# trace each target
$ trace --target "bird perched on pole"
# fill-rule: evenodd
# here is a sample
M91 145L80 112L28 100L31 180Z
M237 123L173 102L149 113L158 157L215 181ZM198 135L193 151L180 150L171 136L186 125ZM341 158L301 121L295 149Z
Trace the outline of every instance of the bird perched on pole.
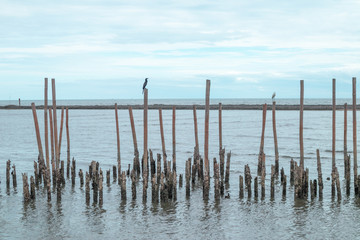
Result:
M148 78L145 78L145 81L143 85L143 92L141 93L144 93L144 90L147 84Z

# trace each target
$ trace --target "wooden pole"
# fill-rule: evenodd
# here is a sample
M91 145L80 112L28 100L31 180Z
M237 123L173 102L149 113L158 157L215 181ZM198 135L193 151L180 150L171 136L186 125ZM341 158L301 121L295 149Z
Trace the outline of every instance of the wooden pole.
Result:
M177 107L173 106L172 123L172 142L173 148L172 146L173 150L173 171L176 172L176 108Z
M132 107L130 105L128 109L129 111L130 122L131 126L133 139L134 151L134 155L137 151L138 152L137 140L136 136L135 125L133 115Z
M50 168L49 155L48 136L48 99L48 78L45 78L45 82L44 99L44 120L45 136L44 141L45 139L45 147L46 165L49 170Z
M332 171L335 171L336 164L335 163L335 159L336 141L336 79L334 79L336 78L332 79Z
M59 140L58 144L59 144L58 150L59 152L58 151L59 157L59 161L60 159L61 150L62 136L63 131L64 115L64 107L62 107L61 112L61 120L60 125Z
M148 109L148 91L146 87L144 90L144 110L143 114L144 128L144 151L143 164L144 168L143 169L143 173L146 172L147 172L147 165L148 147Z
M222 147L222 103L219 103L219 152L221 151Z
M317 158L317 164L318 178L319 194L319 199L322 200L323 192L323 185L322 172L321 167L320 154L319 149L316 150Z
M304 99L304 80L300 80L300 124L299 131L300 149L300 166L303 171L304 169L304 157L303 140L303 117Z
M197 120L196 107L197 106L193 105L193 110L194 122L194 126L195 142L195 147L199 150L198 134Z
M209 176L210 174L210 170L208 153L209 141L209 123L210 97L210 80L206 80L206 91L205 110L205 139L204 144L205 170L205 175Z
M118 171L118 183L120 184L121 169L121 165L120 148L120 137L119 130L118 113L118 107L116 102L115 104L115 116L116 126L117 142L117 155Z
M352 92L353 90L352 99L353 120L353 150L354 172L354 187L355 195L359 194L358 193L357 173L357 136L356 109L356 79L354 76L352 79Z
M331 183L332 181L331 187L332 197L334 197L335 193L336 178L335 167L336 169L335 161L335 157L336 141L335 143L336 137L336 93L336 80L334 79L332 79L332 175L331 173L332 179Z
M161 140L162 146L163 158L164 166L164 170L166 173L167 166L166 166L167 161L166 156L167 158L166 151L164 135L163 123L162 114L162 110L160 107L159 112L159 118L160 128Z
M57 116L56 111L57 113L56 100L56 93L55 84L55 80L53 77L52 82L52 94L53 112L53 125L54 137L55 155L56 169L60 168L59 167L59 157L58 140L57 121Z
M345 103L344 106L344 166L346 166L347 154L347 103ZM344 176L346 176L346 168L344 168Z
M53 183L55 186L56 182L56 167L55 150L54 136L53 125L54 127L53 123L52 112L53 112L51 108L49 108L49 121L50 129L51 147L51 161L52 169ZM50 174L49 172L49 176L50 178Z
M278 176L279 174L279 159L278 144L277 139L276 122L276 101L273 101L272 110L272 114L273 132L274 139L275 157L275 175Z
M52 114L52 110L51 108L47 109L49 110L49 120L50 132L50 136L51 152L51 163L53 163L55 159L54 154L55 156L54 144L54 140L53 123Z
M262 130L260 146L258 160L258 175L260 176L262 172L262 155L264 152L264 140L265 130L266 120L267 104L264 104L263 107L262 128Z
M70 143L69 126L69 118L68 107L66 107L66 128L67 144L67 178L69 178L70 174Z
M32 106L32 110L33 116L35 127L36 132L36 136L38 148L38 150L41 161L43 161L43 151L42 147L41 138L40 134L38 121L36 111L35 103L32 103L31 106Z

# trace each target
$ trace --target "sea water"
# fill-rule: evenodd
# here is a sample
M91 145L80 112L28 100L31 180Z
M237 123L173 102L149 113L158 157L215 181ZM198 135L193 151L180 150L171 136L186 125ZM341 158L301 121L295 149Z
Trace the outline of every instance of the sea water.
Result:
M62 202L56 202L56 191L52 195L52 200L48 204L45 189L41 186L36 194L36 200L27 204L23 203L21 173L33 174L33 161L37 160L38 152L33 118L31 110L0 110L0 239L156 239L289 239L293 238L316 239L356 239L360 233L360 201L354 196L352 187L349 198L345 194L343 142L344 128L344 111L336 111L336 163L339 170L343 197L340 202L331 198L331 183L325 179L331 174L332 124L332 111L304 111L304 143L305 165L310 170L310 179L317 179L316 149L320 149L324 186L324 200L294 200L293 188L289 186L290 159L299 160L299 111L279 111L275 114L280 158L279 162L288 177L287 197L283 200L281 185L277 181L274 200L270 200L270 168L274 161L274 144L271 111L267 111L265 135L266 174L266 195L265 200L250 198L239 199L239 174L244 175L244 165L249 164L253 179L256 175L262 124L262 111L254 110L222 110L223 144L227 152L231 151L230 185L226 192L230 194L230 199L223 198L218 202L214 201L213 188L213 181L211 177L210 198L205 202L202 197L202 187L198 184L192 189L190 199L185 198L185 188L178 189L177 201L155 204L151 203L151 186L148 191L148 201L142 202L142 183L138 184L137 201L131 201L130 181L127 179L127 201L121 201L120 188L115 182L108 186L104 182L104 203L102 207L85 203L85 190L81 188L77 176L75 188L71 186L71 181L67 180L62 195ZM77 170L87 171L91 161L98 161L104 172L117 164L117 152L114 110L69 110L69 121L71 156L76 159ZM192 110L177 110L176 115L176 154L178 175L185 173L185 161L192 156L195 143L193 116ZM123 171L133 160L133 144L128 110L119 110L121 160ZM161 143L158 110L149 110L148 132L148 146L154 154L161 153ZM210 110L209 152L211 175L212 175L212 158L218 158L219 144L218 111ZM172 110L163 110L163 118L166 149L169 161L172 157ZM6 190L5 178L6 162L9 158L16 165L18 185L17 189ZM143 151L143 110L133 110L140 155ZM200 152L203 156L204 136L204 110L197 110ZM348 111L348 151L352 158L352 112ZM44 145L44 118L42 109L37 111L42 139ZM66 134L64 126L61 149L61 160L66 160ZM113 104L112 100L104 100L104 105ZM194 104L194 100L186 100L184 104ZM59 120L61 111L58 110L57 115ZM86 101L91 105L93 101Z

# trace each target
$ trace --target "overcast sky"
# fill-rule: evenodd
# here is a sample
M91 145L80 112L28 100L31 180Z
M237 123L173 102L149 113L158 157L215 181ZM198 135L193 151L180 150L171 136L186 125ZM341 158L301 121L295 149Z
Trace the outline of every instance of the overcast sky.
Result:
M141 91L144 78L149 77L149 98L203 98L205 91L205 79L211 79L211 98L247 98L252 97L269 98L275 90L279 98L299 97L299 79L305 79L305 98L331 98L331 78L337 78L337 97L351 98L351 77L360 77L360 1L303 0L299 1L239 0L205 1L199 0L165 1L119 1L115 0L89 1L76 1L72 0L54 1L37 0L21 1L14 0L8 1L0 0L0 99L43 99L43 77L56 78L58 99L120 98L135 99L142 97Z

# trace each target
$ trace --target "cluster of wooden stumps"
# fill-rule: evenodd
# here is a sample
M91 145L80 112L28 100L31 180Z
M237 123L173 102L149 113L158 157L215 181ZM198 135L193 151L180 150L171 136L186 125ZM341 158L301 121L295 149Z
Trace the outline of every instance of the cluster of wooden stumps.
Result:
M190 198L191 188L202 183L203 199L209 199L210 183L210 168L208 152L209 139L209 106L210 80L206 81L205 126L204 159L199 155L196 109L194 105L194 122L195 142L194 155L185 162L185 174L180 174L178 180L176 168L175 106L173 110L173 122L172 126L173 140L173 148L172 161L167 160L164 138L164 132L162 122L162 112L159 108L160 131L162 143L162 154L158 154L155 161L152 151L148 151L147 140L147 113L148 109L147 88L144 92L144 155L140 163L134 121L131 106L129 112L134 144L134 159L132 169L129 163L127 171L121 171L120 144L117 104L115 104L115 110L117 141L117 164L112 167L113 182L117 181L121 189L121 198L124 202L127 198L126 193L127 189L126 184L127 178L131 183L132 200L136 199L138 183L142 180L142 198L146 202L149 183L151 183L151 198L153 202L173 200L177 200L177 184L181 189L185 180L186 198ZM45 100L44 109L45 131L45 156L42 147L35 105L32 104L33 115L39 152L38 161L34 163L34 176L30 176L30 186L27 174L22 174L23 180L24 201L35 199L35 191L42 182L47 190L48 201L51 201L51 180L57 195L57 200L61 201L61 191L65 184L65 162L60 160L60 154L64 115L64 108L62 108L61 117L60 131L57 130L55 82L52 78L52 85L53 107L47 110L47 79L45 79ZM323 194L323 182L319 149L317 152L317 163L318 179L309 180L309 169L304 167L303 126L304 82L300 80L300 124L299 128L300 152L299 165L297 161L290 160L290 185L294 187L294 199L307 199L310 192L311 199L318 197L322 200ZM257 174L252 182L252 178L249 165L244 166L244 176L239 175L239 197L243 199L246 190L248 198L259 198L259 185L261 199L265 198L265 189L266 171L264 147L264 140L267 105L263 104L263 112L262 131L259 152ZM224 193L229 184L231 152L228 152L225 167L225 151L222 146L222 105L219 103L219 162L214 158L213 163L214 198L218 200ZM92 190L94 204L103 205L103 172L98 163L93 161L85 173L80 169L78 173L81 187L83 187L85 178L85 193L86 203L90 205L90 195ZM282 188L282 197L286 198L287 178L283 168L279 169L279 157L275 118L276 104L273 100L272 111L275 158L274 165L271 165L270 186L270 198L275 199L275 185L278 181L279 175ZM335 113L336 109L335 94L335 79L333 79L333 138L331 182L331 195L341 201L341 191L338 168L335 163ZM350 170L350 157L347 153L347 103L344 107L344 173L346 188L346 194L350 195L350 183L351 179ZM359 195L359 188L360 176L357 173L356 108L353 107L353 156L354 188L355 196ZM66 177L71 179L71 184L75 186L76 168L75 159L70 163L70 143L68 123L68 108L66 110L67 158ZM6 165L6 187L10 189L10 175L12 175L13 187L17 187L15 164L10 174L11 167L9 159ZM353 105L356 106L356 79L353 77ZM110 185L111 168L106 173L106 184ZM48 122L50 127L51 158L48 143ZM49 113L49 123L47 118Z

